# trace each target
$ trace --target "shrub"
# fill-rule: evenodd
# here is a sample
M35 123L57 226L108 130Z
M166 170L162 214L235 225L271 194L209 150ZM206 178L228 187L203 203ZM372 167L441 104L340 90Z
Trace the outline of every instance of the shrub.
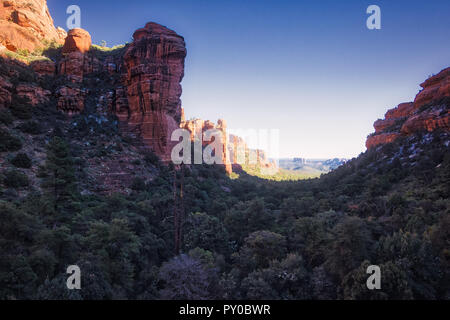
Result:
M11 160L11 162L15 167L20 168L28 169L31 168L32 164L32 162L30 158L24 153L18 153L15 158Z
M136 177L133 181L131 187L132 190L139 191L144 191L146 189L146 185L145 180L140 177Z
M35 121L30 121L23 123L19 128L22 132L34 135L37 135L41 133L41 127L39 123Z
M29 181L28 177L24 174L18 171L14 170L10 171L8 171L4 173L4 178L3 182L7 187L14 188L23 188L28 186L29 185Z
M157 166L159 163L159 158L154 152L150 151L149 151L145 153L144 160L147 164L149 164Z
M30 103L28 98L22 97L15 95L13 98L10 109L12 113L16 118L26 120L31 118L32 116L32 107Z
M0 123L2 123L6 125L10 125L13 121L14 120L10 112L6 109L2 109L1 111L0 109Z
M0 152L11 151L17 151L21 149L22 145L21 140L16 137L13 136L8 132L4 130L0 129Z

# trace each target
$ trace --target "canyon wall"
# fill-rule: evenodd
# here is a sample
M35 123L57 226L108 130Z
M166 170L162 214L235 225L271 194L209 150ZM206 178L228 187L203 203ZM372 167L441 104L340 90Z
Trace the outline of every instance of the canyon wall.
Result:
M217 125L210 121L209 120L205 121L200 119L186 120L184 118L184 111L181 112L183 113L181 121L180 128L187 130L191 133L191 141L202 140L202 147L205 147L213 141L205 141L204 136L205 132L209 130L217 130L221 137L222 141L220 142L222 147L221 151L222 155L221 163L224 167L227 173L232 173L232 166L230 161L230 157L228 140L227 125L225 120L221 119L218 120Z
M369 136L366 143L366 148L371 149L381 145L393 142L399 137L413 134L417 132L426 131L430 132L436 130L450 131L450 114L449 110L450 102L450 68L446 68L436 75L433 76L420 85L423 89L418 94L413 102L403 103L387 112L384 119L379 119L374 123L375 133Z
M224 164L225 170L229 173L242 170L242 166L252 166L264 169L277 169L277 166L275 162L268 159L266 152L263 150L258 150L249 148L245 140L241 137L229 133L227 129L227 125L225 120L221 119L218 120L217 125L208 120L195 119L189 120L184 120L184 112L183 110L180 128L188 130L191 134L191 141L202 140L202 147L206 147L210 142L203 139L205 132L209 130L217 130L221 133L223 150L222 151L222 164Z
M48 9L46 0L5 0L0 3L0 45L1 45L12 51L16 51L20 49L27 50L31 52L44 46L43 41L49 42L54 41L62 44L66 36L66 32L60 28L55 28L53 21Z
M170 161L171 150L175 143L170 141L172 132L179 128L181 117L181 98L182 91L181 82L184 76L184 63L186 55L186 49L184 39L173 31L156 23L148 23L145 27L136 31L133 36L134 41L129 45L123 57L124 67L122 77L123 88L119 89L120 104L115 107L116 114L121 122L126 123L127 129L142 137L146 145L150 146L165 162Z

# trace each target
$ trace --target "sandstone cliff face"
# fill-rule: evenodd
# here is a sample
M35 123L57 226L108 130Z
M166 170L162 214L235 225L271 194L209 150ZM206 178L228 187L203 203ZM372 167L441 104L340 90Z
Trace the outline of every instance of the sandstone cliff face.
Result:
M20 84L16 86L17 95L20 97L25 97L29 99L30 103L34 106L40 103L43 103L49 100L51 95L51 91L47 90L44 89L35 84Z
M216 130L221 133L222 157L221 162L224 166L228 174L232 173L232 165L230 159L230 153L228 141L227 124L225 120L221 119L218 120L217 125L210 121L209 120L205 121L200 119L196 119L185 121L184 119L184 112L183 115L182 120L180 124L180 128L188 130L191 134L191 141L202 140L202 147L205 147L214 141L206 141L204 137L205 132L209 130Z
M367 149L371 149L377 146L395 141L399 137L416 133L414 132L426 131L431 132L438 129L446 131L450 131L450 115L449 111L450 105L450 67L443 70L438 74L430 78L420 85L423 89L416 97L414 102L400 104L397 108L388 111L383 120L377 120L374 125L376 133L368 137L366 144Z
M55 62L54 62L50 60L38 60L40 61L35 61L31 63L31 66L34 71L40 76L54 76L56 72L56 67Z
M228 133L227 128L227 124L225 120L219 119L217 125L208 120L205 121L200 119L186 120L184 118L184 112L183 110L180 128L188 130L191 134L191 141L202 140L202 147L205 147L211 143L202 138L207 130L219 130L222 134L222 144L223 148L222 153L222 162L228 174L232 173L234 168L236 171L242 170L242 165L257 167L263 169L277 169L276 164L268 159L266 152L263 150L258 150L250 149L244 139L241 137Z
M31 52L38 48L42 47L42 40L55 41L62 44L67 33L61 28L55 28L53 21L49 13L46 0L6 0L0 3L0 44L12 51L16 51L19 49L25 49Z
M69 80L75 83L82 82L84 74L93 72L92 67L95 63L92 58L89 57L87 53L91 46L92 42L90 34L86 31L82 29L74 29L69 31L62 50L63 56L62 60L58 63L58 73L61 75L66 75Z
M56 92L57 102L57 108L62 111L70 115L80 114L84 110L85 104L85 97L88 91L84 89L74 88L64 86L59 88Z
M123 77L124 91L121 87L117 93L121 104L116 106L116 113L121 122L125 123L130 131L134 132L142 138L147 146L151 147L165 161L170 161L171 149L174 144L170 141L172 132L179 128L181 116L181 102L180 98L182 93L181 82L184 76L184 62L186 55L186 51L184 39L173 31L155 23L148 23L145 27L136 31L133 36L134 40L127 49L124 55L124 70ZM123 103L125 94L127 99L127 104Z
M9 80L1 76L0 77L0 107L5 107L9 106L11 102L13 85L11 84Z
M257 167L264 169L278 169L277 164L269 159L265 151L256 149L250 149L247 144L243 138L235 135L230 134L228 147L231 161L233 168L237 170L241 170L243 165Z

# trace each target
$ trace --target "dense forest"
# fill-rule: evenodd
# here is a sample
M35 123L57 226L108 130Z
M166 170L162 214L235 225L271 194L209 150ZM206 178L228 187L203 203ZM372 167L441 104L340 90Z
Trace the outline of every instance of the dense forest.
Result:
M81 158L77 141L106 139L113 131L94 121L73 131L73 123L87 115L69 120L57 112L49 113L46 108L30 108L26 101L17 100L12 110L1 110L0 149L2 162L0 192L0 299L450 299L450 231L450 157L447 133L438 131L407 137L363 154L321 178L302 181L269 181L241 172L230 179L221 167L201 165L178 168L160 163L155 155L147 152L141 164L154 173L154 180L146 182L138 176L133 180L130 194L84 194L79 188L85 178L86 159ZM382 271L382 290L370 291L366 289L367 265L378 264ZM82 290L68 290L66 268L70 265L79 265L82 273ZM40 139L46 145L42 163L37 169L26 139ZM32 170L38 180L30 182Z

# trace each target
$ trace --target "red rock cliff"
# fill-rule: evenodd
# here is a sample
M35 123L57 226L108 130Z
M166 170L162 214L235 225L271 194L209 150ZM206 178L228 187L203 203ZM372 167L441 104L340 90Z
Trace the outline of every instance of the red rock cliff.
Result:
M169 161L173 144L170 140L172 132L179 127L181 116L181 102L180 97L182 93L181 82L184 76L184 63L186 55L186 51L184 39L173 31L156 23L148 23L145 27L136 31L133 36L134 40L128 47L124 55L124 67L123 82L125 90L118 89L122 96L126 94L127 104L119 97L120 105L116 105L116 113L119 119L127 125L129 130L142 137L146 145L150 147L165 161Z
M380 145L395 141L398 137L413 134L420 131L426 131L431 132L438 129L450 131L450 115L449 111L450 105L450 68L446 68L436 75L431 77L420 85L423 89L416 97L414 102L400 104L398 107L388 111L383 120L377 120L374 125L375 129L375 133L367 138L366 147L370 149Z
M213 122L208 120L206 121L198 119L188 120L184 120L184 111L183 113L182 120L180 124L180 128L190 131L191 135L191 141L195 141L197 139L202 139L202 146L204 147L211 143L210 141L204 141L204 133L209 130L217 130L221 132L222 138L222 162L228 174L232 173L232 166L230 161L230 157L228 140L227 125L225 120L219 119L216 126Z
M53 21L49 13L46 0L5 0L0 2L0 44L12 51L16 51L19 49L25 49L31 52L38 48L43 46L41 41L55 41L62 44L67 33L61 28L55 28Z

